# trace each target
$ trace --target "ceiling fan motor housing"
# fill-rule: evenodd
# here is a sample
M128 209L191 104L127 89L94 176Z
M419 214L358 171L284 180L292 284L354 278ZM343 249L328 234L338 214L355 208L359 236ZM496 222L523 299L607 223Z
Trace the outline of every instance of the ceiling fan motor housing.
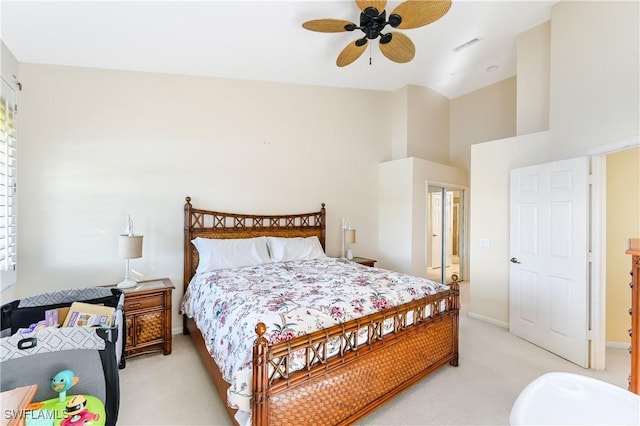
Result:
M378 10L373 7L367 7L364 12L361 13L360 20L360 28L365 34L368 39L374 39L378 37L386 25L386 11L382 11L382 12L378 14Z
M400 25L402 21L402 17L397 14L390 14L388 22L386 18L386 12L384 9L380 14L375 7L368 7L361 13L360 20L360 25L359 29L364 33L367 39L374 39L380 36L383 29L388 25L389 25L395 28ZM387 43L390 41L390 37L383 37L380 42ZM348 30L352 30L356 27L348 28L344 28Z

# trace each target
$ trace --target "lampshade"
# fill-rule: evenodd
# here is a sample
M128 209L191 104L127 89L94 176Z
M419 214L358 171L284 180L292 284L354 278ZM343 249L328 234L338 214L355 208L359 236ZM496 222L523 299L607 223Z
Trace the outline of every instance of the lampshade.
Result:
M143 236L125 235L119 235L118 254L119 257L125 259L131 259L138 258L142 257L142 252Z
M352 244L356 242L356 230L354 229L346 229L344 232L344 242L350 244Z

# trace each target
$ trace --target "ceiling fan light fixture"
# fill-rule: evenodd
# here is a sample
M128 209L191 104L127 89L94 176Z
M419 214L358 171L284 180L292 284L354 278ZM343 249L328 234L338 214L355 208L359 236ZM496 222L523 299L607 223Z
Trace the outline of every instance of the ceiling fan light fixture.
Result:
M368 6L370 7L366 7L364 11L364 14L372 18L378 17L379 13L378 9L372 6Z
M400 15L396 14L392 14L389 16L388 23L388 24L392 26L393 28L397 28L402 22L402 18Z
M392 39L392 34L390 33L385 34L381 35L380 42L380 44L385 44L389 43Z

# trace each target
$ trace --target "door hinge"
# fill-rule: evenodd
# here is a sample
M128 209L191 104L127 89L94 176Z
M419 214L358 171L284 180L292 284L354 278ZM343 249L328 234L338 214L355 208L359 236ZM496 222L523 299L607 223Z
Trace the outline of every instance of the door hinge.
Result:
M587 330L586 336L588 341L593 341L593 331L591 330Z
M588 254L588 261L589 263L593 262L593 254L594 253L590 252Z
M18 87L19 91L22 91L22 84L18 79L16 75L11 75L13 76L15 85Z
M588 184L591 185L593 184L593 174L589 174L588 177Z

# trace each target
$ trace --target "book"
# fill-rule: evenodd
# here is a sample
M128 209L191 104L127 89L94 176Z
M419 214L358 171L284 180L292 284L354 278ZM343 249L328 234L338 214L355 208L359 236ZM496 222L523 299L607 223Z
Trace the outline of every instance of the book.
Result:
M32 385L20 387L11 390L3 391L0 395L0 406L2 406L3 412L1 426L25 425L25 417L28 412L27 406L32 400L37 390L38 385Z
M70 307L67 315L63 324L64 327L97 327L108 328L112 326L115 309L116 308L80 302L74 302Z

